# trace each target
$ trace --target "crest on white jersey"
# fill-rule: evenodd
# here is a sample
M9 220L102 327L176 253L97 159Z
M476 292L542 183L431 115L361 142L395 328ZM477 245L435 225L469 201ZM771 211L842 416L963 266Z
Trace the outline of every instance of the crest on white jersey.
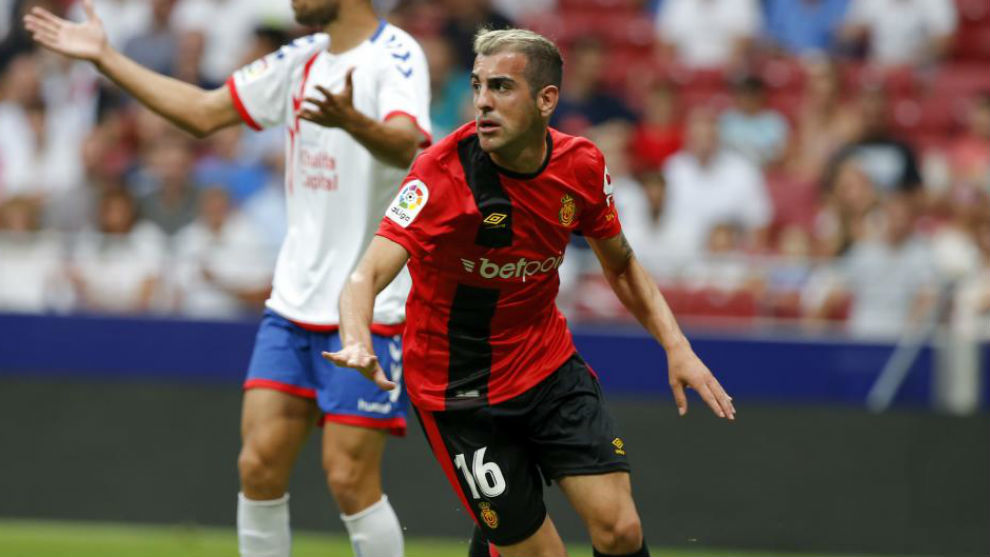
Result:
M419 180L412 180L404 185L386 212L387 217L404 228L408 227L413 221L428 201L429 193L426 184Z

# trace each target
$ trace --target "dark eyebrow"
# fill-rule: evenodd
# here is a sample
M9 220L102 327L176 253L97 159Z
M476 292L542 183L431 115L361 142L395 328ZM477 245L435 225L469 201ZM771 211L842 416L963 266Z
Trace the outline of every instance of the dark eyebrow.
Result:
M495 76L487 79L487 84L489 88L490 88L502 85L514 84L515 80L510 77L506 76ZM481 81L480 77L475 73L471 73L470 78L473 81Z

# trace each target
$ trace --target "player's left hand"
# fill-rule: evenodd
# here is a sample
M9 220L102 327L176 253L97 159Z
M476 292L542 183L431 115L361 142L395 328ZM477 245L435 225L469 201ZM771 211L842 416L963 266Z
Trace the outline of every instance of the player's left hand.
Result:
M303 108L299 113L300 118L325 127L343 128L352 120L357 113L353 106L353 73L356 68L349 68L345 78L345 86L339 94L334 94L322 86L316 84L316 88L325 98L309 97L305 98L305 102L316 108Z
M719 417L734 421L735 415L735 409L732 403L732 399L726 392L708 368L697 356L689 346L668 352L669 381L680 416L686 415L688 405L684 390L685 386L694 389Z
M378 358L361 343L349 343L338 352L322 352L323 358L338 366L355 369L359 371L367 378L372 381L382 390L390 391L396 388L396 384L389 380L379 363Z

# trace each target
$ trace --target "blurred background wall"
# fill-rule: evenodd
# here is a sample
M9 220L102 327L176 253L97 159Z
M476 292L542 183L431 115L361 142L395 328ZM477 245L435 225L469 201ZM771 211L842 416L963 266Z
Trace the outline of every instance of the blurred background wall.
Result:
M575 238L563 266L560 305L579 331L578 344L598 372L634 447L635 481L651 538L668 544L974 555L990 552L988 396L990 363L990 3L984 0L402 0L378 5L391 20L417 35L430 61L434 136L440 137L470 118L470 37L479 25L524 25L557 40L565 52L565 81L554 127L591 138L605 151L625 232L705 358L740 404L741 420L718 429L697 404L688 419L673 420L661 351L642 336L605 284L586 246ZM76 18L82 11L75 0L1 0L0 5L0 455L0 516L222 523L232 522L240 382L284 227L283 130L228 129L205 140L193 140L128 98L89 67L34 49L18 21L33 4ZM95 0L114 46L152 69L207 87L219 86L234 69L309 31L293 25L289 2L263 0ZM465 525L415 431L386 457L400 514L416 534L461 534ZM311 451L294 494L301 526L337 528ZM170 503L156 509L140 504L144 492ZM564 520L565 533L577 536L578 522ZM417 482L402 481L416 465Z

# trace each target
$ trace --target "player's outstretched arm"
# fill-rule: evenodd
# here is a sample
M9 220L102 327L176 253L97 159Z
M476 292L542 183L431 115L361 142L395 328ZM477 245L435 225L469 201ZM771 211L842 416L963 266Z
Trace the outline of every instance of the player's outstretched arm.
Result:
M623 304L664 348L667 354L669 373L669 381L680 415L687 413L687 401L684 391L685 386L695 389L717 416L734 420L735 410L731 399L711 372L693 351L653 279L636 258L623 233L607 239L587 239L597 256L609 283Z
M357 110L353 105L353 74L355 69L351 68L346 75L344 89L338 94L334 94L322 86L315 87L323 97L307 97L305 106L299 113L300 118L325 127L334 127L342 129L348 133L376 158L384 163L400 168L408 168L415 156L419 146L427 139L410 117L403 115L396 116L384 122L380 122L369 117Z
M340 302L340 330L342 349L337 352L322 352L323 357L336 365L355 369L359 371L383 390L395 389L395 384L387 378L374 353L370 330L372 321L375 297L396 277L408 260L409 254L401 245L380 236L375 236L356 268L350 276L342 292Z
M24 18L25 28L31 32L34 40L48 49L69 57L92 62L104 74L145 105L193 135L202 137L220 128L238 123L239 116L226 87L209 91L157 73L143 67L114 49L109 45L104 27L94 10L92 0L83 0L86 21L78 23L65 20L40 7L34 7Z

